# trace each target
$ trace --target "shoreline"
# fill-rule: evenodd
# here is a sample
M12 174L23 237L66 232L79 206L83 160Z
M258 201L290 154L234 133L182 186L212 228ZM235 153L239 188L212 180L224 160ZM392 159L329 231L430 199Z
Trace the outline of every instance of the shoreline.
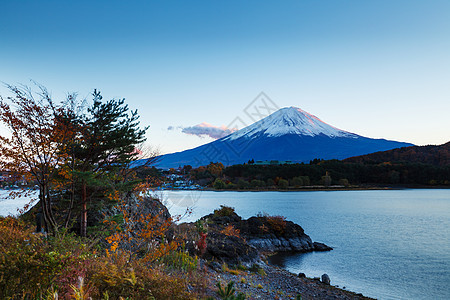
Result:
M202 191L225 192L300 192L323 191L372 191L395 190L412 190L416 189L421 190L431 189L429 190L444 189L450 189L450 186L381 186L359 187L341 187L335 186L327 187L316 187L293 188L283 189L261 189L216 189L212 188L194 189L164 189L158 191Z
M221 206L221 208L199 219L207 223L208 229L205 235L205 248L202 254L202 264L207 266L209 282L208 287L215 286L220 282L222 286L233 282L237 291L247 295L247 299L300 299L329 299L371 299L360 293L356 293L331 285L332 282L328 275L324 274L319 278L308 278L303 272L297 275L292 273L287 269L270 263L269 256L279 253L303 253L329 251L334 249L322 243L313 242L300 225L279 217L259 216L242 219L231 207ZM194 223L185 223L179 227L179 234L193 230ZM185 244L190 244L188 239Z
M267 300L278 299L298 299L297 296L300 295L302 299L360 299L369 300L376 299L365 296L361 293L351 291L329 284L322 283L318 278L312 278L299 276L285 269L267 263L262 266L262 272L253 272L246 270L240 270L213 268L209 267L207 272L210 279L207 292L208 296L216 296L216 289L210 287L215 287L218 282L224 285L233 280L237 292L244 293L250 299L263 299Z

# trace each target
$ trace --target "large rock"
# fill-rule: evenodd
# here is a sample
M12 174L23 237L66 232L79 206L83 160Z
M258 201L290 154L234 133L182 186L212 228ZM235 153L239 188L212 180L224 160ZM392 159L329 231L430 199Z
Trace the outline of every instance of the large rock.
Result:
M230 265L245 264L251 264L259 261L259 254L256 248L251 246L247 243L240 237L232 236L228 236L222 233L215 231L209 233L206 239L207 243L206 251L204 257L208 259L212 259L213 258L225 262Z
M141 207L141 212L144 212L145 214L149 214L153 216L158 216L159 220L162 221L166 221L171 218L170 212L169 212L168 208L164 205L163 205L159 199L151 198L152 197L147 197L143 199L143 207Z
M249 244L254 246L258 249L262 251L273 252L284 252L288 251L297 252L309 252L315 250L312 244L313 244L310 238L308 236L304 237L291 238L287 239L282 237L278 237L256 238L248 240Z
M147 196L140 199L135 196L136 195L132 195L127 198L127 203L133 211L135 213L139 212L144 215L150 215L153 217L157 216L161 222L168 220L171 216L166 206L162 204L159 199Z
M325 251L326 246L330 250L332 248L322 244L315 246L310 237L306 234L301 226L278 216L261 216L257 217L252 217L247 220L243 220L236 225L249 244L255 246L258 250L268 252L309 252L318 250L320 245L323 245L320 251Z
M326 245L322 243L316 242L314 242L313 245L314 251L328 251L333 250L333 248Z
M124 200L126 206L119 209L118 207L106 208L102 211L98 213L104 218L106 216L111 216L122 215L124 209L131 219L131 221L127 223L132 234L137 234L142 230L148 230L148 224L142 223L141 215L148 219L152 218L156 218L154 223L152 223L154 229L158 230L163 224L165 228L172 223L170 214L166 206L161 203L159 199L147 196L148 197L137 197L133 194L129 194Z
M306 234L301 226L278 216L262 216L254 217L244 220L231 209L225 215L222 210L219 210L200 219L208 225L207 247L205 257L210 258L215 258L233 264L238 261L245 262L251 262L259 259L258 251L265 252L298 252L327 251L333 249L322 243L313 243L310 237ZM238 232L238 236L231 236L224 233L224 229L230 226Z

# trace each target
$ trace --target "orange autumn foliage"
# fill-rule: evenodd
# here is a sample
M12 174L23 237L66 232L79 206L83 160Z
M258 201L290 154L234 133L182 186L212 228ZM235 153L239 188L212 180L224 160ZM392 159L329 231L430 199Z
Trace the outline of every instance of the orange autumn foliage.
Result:
M62 168L68 158L66 147L75 134L68 122L62 116L67 108L60 106L56 106L45 88L38 85L39 92L34 93L27 87L20 88L13 86L7 86L13 95L6 99L0 98L0 121L11 131L9 136L4 135L0 136L0 169L10 173L13 180L23 180L27 182L35 182L39 187L41 204L45 221L52 232L57 232L59 225L53 216L52 205L50 198L50 190L60 187L55 178L64 172ZM13 193L12 197L21 196Z
M105 239L110 245L107 251L108 255L120 253L125 254L131 259L136 258L137 252L142 262L147 263L151 263L163 257L172 251L176 250L178 246L178 242L174 239L169 241L166 235L169 228L173 222L172 217L166 220L162 220L161 213L154 215L141 213L140 207L145 200L144 193L148 188L147 184L143 183L135 187L134 196L134 202L131 203L129 198L123 197L121 198L118 192L110 195L111 199L114 199L118 201L117 209L122 216L123 221L120 223L111 219L105 221L113 233Z
M232 236L236 237L241 238L240 234L240 230L235 228L234 227L232 224L227 225L225 228L220 231L220 233L225 234L227 236Z

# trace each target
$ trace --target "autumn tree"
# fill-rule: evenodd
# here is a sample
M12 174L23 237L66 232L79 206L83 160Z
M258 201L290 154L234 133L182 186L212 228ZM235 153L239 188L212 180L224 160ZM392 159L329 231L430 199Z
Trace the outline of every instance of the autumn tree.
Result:
M137 111L129 111L124 99L104 101L98 91L94 91L92 104L88 106L80 105L73 93L64 101L56 105L45 88L37 84L38 92L33 92L26 87L7 86L13 95L5 99L0 98L0 120L10 131L10 136L0 136L0 169L9 172L19 178L24 178L32 182L36 182L39 187L39 198L45 222L50 231L57 232L62 222L61 210L68 211L63 223L67 227L71 219L72 207L77 206L80 213L80 234L86 236L88 203L103 204L99 199L116 199L117 193L131 192L138 181L132 175L133 171L130 165L142 153L137 149L144 141L145 128L140 130ZM59 203L58 219L54 214L55 202L62 202L65 194L70 194L70 199L68 207ZM150 157L145 165L150 164L155 160ZM57 200L54 196L56 192L62 196Z
M44 219L49 230L54 233L58 231L58 225L53 213L51 197L51 190L55 182L55 178L67 158L65 146L68 140L72 139L73 133L59 117L62 109L54 104L48 92L44 87L37 85L39 92L34 92L29 88L6 85L13 95L5 99L0 96L0 120L9 130L9 136L0 136L0 169L9 172L20 178L24 178L28 181L35 182L39 187L39 199Z
M213 163L212 161L210 164L206 166L207 171L213 176L216 178L221 176L223 172L224 166L221 162Z

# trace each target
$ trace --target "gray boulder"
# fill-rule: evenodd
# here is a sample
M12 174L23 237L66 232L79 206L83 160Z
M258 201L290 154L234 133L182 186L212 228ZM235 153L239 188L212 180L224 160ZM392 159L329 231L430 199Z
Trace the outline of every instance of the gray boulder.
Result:
M326 273L322 275L321 278L321 282L325 284L330 285L330 279L329 277Z

